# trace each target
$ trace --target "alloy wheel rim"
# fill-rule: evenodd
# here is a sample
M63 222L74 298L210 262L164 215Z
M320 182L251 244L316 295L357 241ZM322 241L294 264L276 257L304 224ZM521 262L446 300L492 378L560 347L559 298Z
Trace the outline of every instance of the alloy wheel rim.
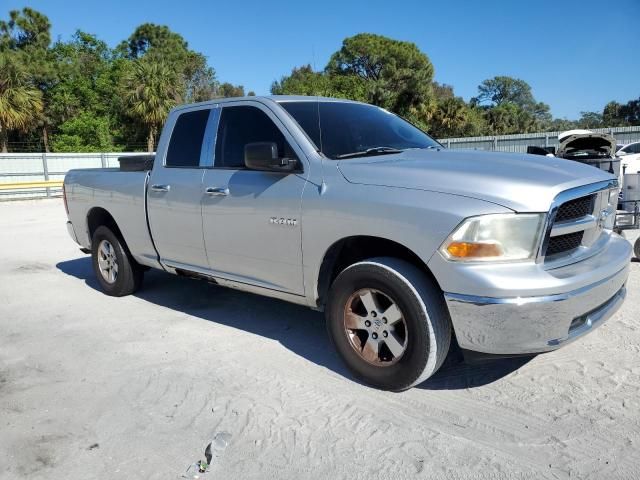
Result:
M351 295L345 304L344 319L344 330L351 346L362 359L372 365L380 367L393 365L401 358L407 349L408 339L408 332L407 325L402 312L395 301L389 296L378 290L367 288L358 290Z
M114 247L112 245L108 240L102 240L98 247L98 255L97 255L99 271L104 280L110 284L112 284L116 282L118 274L118 268L117 259Z

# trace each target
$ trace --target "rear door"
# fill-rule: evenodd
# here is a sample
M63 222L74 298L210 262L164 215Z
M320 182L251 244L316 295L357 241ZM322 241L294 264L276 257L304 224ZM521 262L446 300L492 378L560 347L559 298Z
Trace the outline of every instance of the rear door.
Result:
M171 130L165 157L156 161L149 182L147 200L150 228L155 245L163 263L173 268L198 269L207 268L208 264L203 240L202 219L202 184L207 158L211 158L212 141L203 141L208 137L207 126L211 129L217 118L217 109L210 106L182 111L178 116L172 118L173 125L167 125ZM160 145L158 150L163 151Z
M266 288L302 295L304 291L302 270L301 221L301 198L306 179L304 154L282 123L270 109L258 102L243 101L221 104L219 125L216 137L214 168L207 170L204 178L203 223L205 243L210 267L213 275ZM244 146L253 142L276 142L281 157L297 158L300 170L289 173L279 173L249 170L244 167Z

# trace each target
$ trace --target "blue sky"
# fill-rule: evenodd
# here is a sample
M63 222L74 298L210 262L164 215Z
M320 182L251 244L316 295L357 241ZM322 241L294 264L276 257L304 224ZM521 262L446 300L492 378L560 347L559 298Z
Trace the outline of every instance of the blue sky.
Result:
M619 0L609 3L593 0L539 0L527 2L516 0L379 1L373 0L358 2L323 0L316 2L271 0L225 1L78 0L34 0L28 1L0 0L0 15L5 19L9 10L28 5L48 15L52 22L54 38L68 39L77 28L96 34L112 46L127 38L137 25L146 22L164 24L184 36L192 48L205 54L221 80L243 85L259 94L267 94L271 83L296 66L310 63L321 69L344 38L362 32L372 32L416 43L435 65L435 79L454 86L456 94L468 99L475 94L481 80L497 75L509 75L524 79L531 85L536 98L549 104L555 116L574 119L584 110L600 110L610 100L626 101L640 97L640 0Z

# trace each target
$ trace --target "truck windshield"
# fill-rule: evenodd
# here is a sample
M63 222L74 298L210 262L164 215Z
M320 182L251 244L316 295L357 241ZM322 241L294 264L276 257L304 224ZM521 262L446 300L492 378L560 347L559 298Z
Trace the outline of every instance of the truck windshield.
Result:
M359 103L321 101L284 101L280 104L297 122L324 155L332 159L352 158L361 156L390 154L407 149L442 148L440 144L416 127L399 117L379 107Z

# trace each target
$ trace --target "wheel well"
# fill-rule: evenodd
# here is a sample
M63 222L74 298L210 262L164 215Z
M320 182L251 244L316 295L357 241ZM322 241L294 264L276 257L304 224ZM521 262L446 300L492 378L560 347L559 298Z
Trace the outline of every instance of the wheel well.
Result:
M121 240L126 243L117 224L114 219L108 211L100 207L96 207L91 209L87 216L87 224L90 242L95 231L99 226L106 226Z
M350 265L369 258L382 256L400 258L416 266L434 281L437 286L438 284L430 270L420 257L403 245L394 241L378 237L366 236L356 236L343 239L333 244L326 253L321 264L317 286L318 290L318 306L322 307L326 301L327 294L331 285L338 274Z

